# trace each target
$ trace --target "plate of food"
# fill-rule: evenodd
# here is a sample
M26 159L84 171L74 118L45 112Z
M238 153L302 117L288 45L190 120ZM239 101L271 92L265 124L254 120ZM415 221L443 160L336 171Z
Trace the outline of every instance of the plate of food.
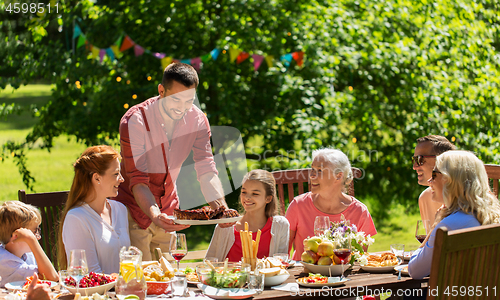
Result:
M392 272L395 266L401 265L401 261L391 252L384 252L380 254L371 254L367 256L367 262L365 265L361 265L361 268L366 271L372 273L377 273Z
M404 275L405 275L409 276L408 267L408 265L406 264L404 265L399 265L394 267L394 270L398 272L401 270L401 274Z
M191 268L192 267L188 267L184 269L182 269L180 270L184 276L185 276L188 283L191 284L198 285L196 284L200 283L198 276L195 269Z
M319 287L333 287L342 285L346 283L349 279L347 278L334 277L322 276L324 275L310 273L307 277L298 278L296 281L299 285L306 287L314 288Z
M214 299L244 299L249 298L256 294L256 290L251 289L235 288L217 288L199 283L198 286L199 289L202 290L203 294Z
M17 291L21 290L22 291L26 291L28 288L33 278L32 279L33 276L27 278L27 280L23 281L16 281L5 284L5 288L10 291ZM50 288L54 288L59 285L58 284L57 282L44 280L38 280L37 284L45 284L49 286Z
M116 282L116 277L113 275L99 274L92 272L83 277L78 288L78 292L82 295L88 296L97 293L101 295L105 294L109 290L115 286ZM76 280L69 276L64 279L64 286L70 293L75 294L77 291L76 284Z
M170 217L176 224L187 225L208 225L224 223L231 223L239 221L242 218L236 210L232 209L228 209L224 207L220 207L216 209L213 209L209 206L205 206L201 208L193 210L186 210L174 209L174 216Z

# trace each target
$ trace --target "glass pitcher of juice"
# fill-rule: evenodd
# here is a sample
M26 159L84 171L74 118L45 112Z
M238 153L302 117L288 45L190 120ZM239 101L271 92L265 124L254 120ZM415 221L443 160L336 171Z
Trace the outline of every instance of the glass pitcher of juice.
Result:
M142 267L142 252L136 247L131 246L127 250L126 246L121 249L119 254L120 258L120 265L119 276L115 288L117 298L121 300L125 299L128 295L134 295L138 296L140 300L144 300L147 293L147 286Z

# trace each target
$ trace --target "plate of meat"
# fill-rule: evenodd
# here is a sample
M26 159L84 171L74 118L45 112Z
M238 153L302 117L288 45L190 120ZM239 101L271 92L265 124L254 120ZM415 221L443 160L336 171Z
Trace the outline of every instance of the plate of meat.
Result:
M201 208L193 210L186 210L174 209L174 215L172 218L176 224L191 225L207 225L225 223L232 223L237 221L242 218L236 210L232 209L228 209L224 207L220 207L216 209L213 209L209 206L205 206Z

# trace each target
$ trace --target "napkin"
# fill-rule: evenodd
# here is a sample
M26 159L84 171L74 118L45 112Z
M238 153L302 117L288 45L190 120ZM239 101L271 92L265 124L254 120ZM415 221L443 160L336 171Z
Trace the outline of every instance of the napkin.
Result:
M299 291L299 287L297 283L285 283L280 285L271 287L271 289L273 289L282 291L297 292Z

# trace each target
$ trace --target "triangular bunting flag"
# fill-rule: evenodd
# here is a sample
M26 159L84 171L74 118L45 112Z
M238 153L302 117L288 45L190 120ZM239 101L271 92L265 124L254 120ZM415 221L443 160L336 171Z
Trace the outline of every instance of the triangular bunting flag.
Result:
M123 39L123 34L121 35L120 36L114 44L115 45L119 47L120 47L121 44Z
M162 70L164 70L172 61L172 57L166 57L161 59Z
M161 59L162 59L167 55L164 53L159 53L157 52L153 54L156 58Z
M144 52L144 48L139 45L135 44L137 45L134 45L134 50L136 58L137 56L141 56Z
M81 34L79 37L77 44L77 48L79 48L85 44L86 40L86 38L84 34Z
M302 51L296 51L298 52L293 52L292 55L293 59L296 61L298 66L301 67L303 64L303 60L304 52Z
M106 53L106 50L104 49L100 49L99 54L100 62L101 64Z
M79 26L77 25L79 24L75 24L73 35L73 39L74 39L80 35L81 34L81 30Z
M92 47L91 51L92 53L92 58L96 58L98 57L100 52L100 48L93 46Z
M216 60L217 60L218 57L220 53L220 50L216 48L214 49L210 52L210 53L213 59Z
M201 55L201 60L203 63L207 63L210 59L212 57L210 53L202 56Z
M272 68L273 66L274 56L269 55L265 57L266 62L269 68Z
M124 39L119 50L122 52L134 46L135 44L136 43L132 41L128 35L124 37Z
M110 47L115 56L115 57L119 57L121 52L120 53L119 48L117 45L113 45Z
M249 54L245 52L242 52L238 55L237 60L237 64L239 64L245 60L249 57Z
M231 63L235 61L238 56L242 51L233 47L230 47L229 51L230 53L230 61Z
M191 64L191 59L184 59L180 60L181 63L190 64Z
M201 59L202 58L199 57L191 59L191 64L199 73L200 69Z
M253 56L252 54L253 61L254 59L254 69L256 72L259 68L261 64L264 59L264 56L255 54Z
M105 50L107 55L109 56L112 61L115 60L114 50L113 52L112 48L106 48Z
M291 61L292 61L292 55L293 54L289 53L287 54L286 54L280 57L280 60L284 60L284 63L287 68L289 66Z

